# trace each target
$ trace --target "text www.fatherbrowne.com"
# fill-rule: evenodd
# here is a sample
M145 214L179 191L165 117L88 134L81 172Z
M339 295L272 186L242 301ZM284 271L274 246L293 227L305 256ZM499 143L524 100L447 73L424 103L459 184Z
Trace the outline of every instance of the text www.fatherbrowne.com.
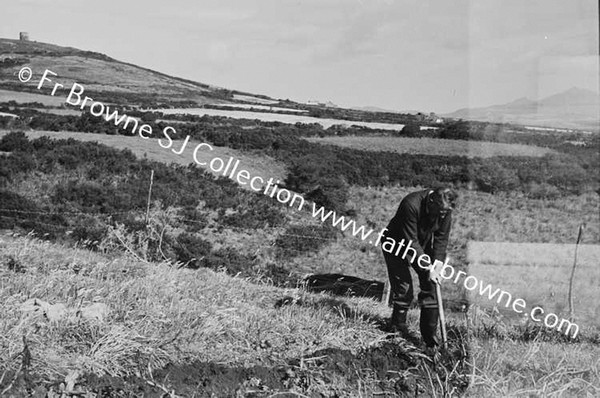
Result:
M515 298L509 293L503 290L493 288L491 284L485 284L474 275L467 275L464 271L456 269L446 261L435 260L432 265L429 255L424 254L416 258L417 252L412 246L414 240L396 242L393 238L387 237L382 241L386 228L379 231L373 240L373 229L367 229L363 226L357 226L355 220L349 219L323 207L312 202L312 217L324 223L329 220L332 226L343 231L349 231L354 236L375 246L381 245L382 250L408 260L412 264L416 261L419 268L427 271L436 269L444 280L452 280L455 284L462 283L466 290L475 291L500 305L504 302L504 306L519 314L526 313L527 304L523 298ZM215 156L208 162L199 161L198 152L205 149L212 152L213 148L209 143L198 143L194 149L192 155L194 162L201 166L208 166L213 172L234 180L241 185L248 185L253 191L260 192L291 207L297 207L300 212L304 209L305 201L302 196L278 186L280 180L274 181L272 177L267 180L259 176L253 176L246 170L239 168L240 161L230 157L227 161ZM116 126L129 131L133 135L137 134L144 139L150 139L153 133L151 125L139 123L138 119L122 114L115 110L111 111L109 107L102 103L84 95L85 90L83 85L73 82L65 101L69 105L79 107L82 111L87 107L93 116L102 117ZM546 327L555 329L562 332L566 335L575 338L579 332L579 326L571 321L563 319L552 313L545 314L543 307L537 306L527 312L527 316L536 322L543 323ZM162 148L167 149L178 155L183 153L190 141L189 134L183 141L179 149L173 148L176 129L168 125L162 131L162 136L157 142ZM40 89L46 84L50 85L52 77L58 75L46 68L36 88ZM28 67L22 67L17 76L21 82L29 82L33 76L33 71ZM50 95L54 96L66 87L55 81Z
M370 244L377 246L381 244L382 249L387 252L406 259L412 264L416 261L419 268L428 271L435 268L440 274L441 278L452 281L457 284L461 282L466 290L478 292L481 296L486 297L491 301L495 301L499 306L504 302L504 308L510 308L518 314L524 314L528 305L523 298L514 298L509 292L495 288L491 284L487 284L473 275L468 275L462 270L457 270L450 264L448 258L443 262L436 259L432 264L429 256L424 254L416 258L417 252L412 246L413 240L396 242L393 238L387 237L381 242L382 237L387 229L385 228L378 232L375 241L369 240ZM555 313L547 313L544 317L545 311L541 306L535 306L527 314L533 321L542 323L549 328L554 328L568 336L575 338L579 332L579 325L566 319L560 319ZM350 230L353 236L359 237L363 241L373 234L373 229L367 230L363 226L357 227L354 220L348 221L343 216L339 216L333 211L326 212L322 207L317 210L313 202L313 217L319 217L323 223L330 219L333 226L338 227L343 231Z

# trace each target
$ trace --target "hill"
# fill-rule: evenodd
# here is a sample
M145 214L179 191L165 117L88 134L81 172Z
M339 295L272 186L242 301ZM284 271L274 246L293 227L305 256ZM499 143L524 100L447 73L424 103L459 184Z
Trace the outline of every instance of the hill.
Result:
M525 125L575 129L585 129L595 131L600 131L600 95L589 90L574 87L565 91L536 101L525 98L521 98L505 104L479 108L464 108L443 116L452 118L481 121L515 123Z
M86 90L97 93L104 93L109 102L118 102L118 98L130 98L134 95L143 100L168 104L184 102L191 106L212 103L226 103L235 101L237 96L247 102L259 102L271 99L263 96L255 96L251 94L227 90L206 84L167 75L153 70L116 60L103 54L45 43L0 38L0 88L23 92L26 86L32 92L41 93L35 87L45 69L50 69L60 77L60 82L68 86L74 81L85 84ZM34 78L25 86L14 78L23 65L29 66L34 72Z
M49 95L53 86L38 91L36 86L45 69L49 69L58 75L60 83L68 87L75 81L84 85L87 93L96 100L128 106L148 108L194 108L201 106L219 109L226 105L236 104L255 105L254 112L271 112L275 109L264 109L265 106L276 106L277 114L286 113L294 115L301 111L307 116L364 122L375 122L401 124L416 120L415 115L402 114L378 109L365 110L340 108L329 103L299 103L288 100L274 99L264 95L243 92L230 88L224 88L167 75L163 73L120 61L103 54L45 43L0 38L0 98L9 98L21 103L33 93L37 94L40 102L46 103L49 99L43 99L39 94ZM35 76L25 85L17 79L18 72L24 66L31 67Z

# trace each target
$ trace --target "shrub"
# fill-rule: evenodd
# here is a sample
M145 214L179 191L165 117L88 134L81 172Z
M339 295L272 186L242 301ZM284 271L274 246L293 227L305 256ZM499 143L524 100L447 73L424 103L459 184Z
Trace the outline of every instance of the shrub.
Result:
M174 243L173 249L177 261L182 262L187 267L195 269L200 268L205 263L204 259L210 252L212 247L211 243L196 236L188 233L184 233L179 235Z
M332 209L341 212L345 211L345 205L348 199L349 186L343 178L335 177L325 178L321 180L318 187L305 195L306 199L315 202L317 206L322 206L327 209Z
M470 138L469 126L469 122L462 120L451 122L446 123L443 127L439 129L438 133L440 138L446 139L450 139L467 140Z
M66 232L66 219L61 215L51 213L40 207L33 201L17 193L4 189L0 189L0 229L9 229L20 228L26 231L32 231L39 235L50 239L54 239Z
M192 206L188 206L179 210L178 215L181 223L185 225L187 230L192 233L200 231L208 225L208 221L206 213L199 210Z
M20 224L21 220L29 218L37 218L37 214L40 210L36 204L36 203L28 199L23 196L9 190L4 189L0 189L0 201L1 205L0 212L0 229L10 229Z
M472 171L474 175L473 179L477 186L478 190L490 193L495 193L499 191L509 191L513 190L520 185L520 181L515 170L505 168L500 165L487 163L482 163L478 164L474 164Z
M31 144L24 132L20 131L18 132L10 132L0 139L0 151L11 152L16 151L20 151L25 152L31 150Z
M225 268L229 274L234 275L241 274L244 276L252 276L253 272L252 268L254 263L254 257L245 254L241 254L234 249L227 247L215 251L205 256L201 262L202 266L216 270L221 268Z
M259 229L269 227L274 227L279 225L284 221L284 217L280 209L274 207L274 204L265 203L265 201L257 201L254 205L248 208L229 215L223 215L219 220L226 226L249 229Z
M109 203L114 201L116 192L112 188L104 187L97 182L85 181L71 180L66 183L58 184L52 197L53 203L62 203L69 202L78 204L81 209L92 212L108 212L114 210Z
M288 270L276 264L268 263L261 271L261 277L269 279L275 286L286 287L295 287L298 278L293 276L293 274Z
M327 161L316 155L309 155L297 159L290 168L289 172L285 180L286 187L297 192L305 193L304 197L323 207L340 211L344 210L348 195L349 186L343 174L349 169L347 162L341 160L335 164ZM336 169L342 172L342 176L336 175Z
M409 122L402 129L399 135L399 136L414 137L418 137L422 136L420 127L417 123Z
M95 217L84 216L77 219L72 227L71 237L77 242L84 242L89 249L96 249L100 243L105 237L108 226Z
M552 185L545 183L540 184L534 183L530 183L525 187L525 192L530 198L537 199L543 199L552 200L557 199L561 196L561 191L556 187Z

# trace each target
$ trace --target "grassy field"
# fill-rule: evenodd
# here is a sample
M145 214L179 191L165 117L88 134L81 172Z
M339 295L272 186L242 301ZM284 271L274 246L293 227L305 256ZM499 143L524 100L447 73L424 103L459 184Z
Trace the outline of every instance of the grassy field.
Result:
M460 389L456 386L470 384L465 396L520 396L524 395L593 396L599 392L599 346L585 342L564 345L550 342L524 341L509 337L491 339L485 335L494 320L485 314L465 322L462 314L449 314L448 326L457 368L435 368L412 344L402 339L388 340L380 327L390 311L386 306L368 299L335 297L307 293L301 289L281 289L201 269L196 271L172 268L165 264L147 264L125 256L108 256L40 241L32 238L2 235L0 239L0 309L4 315L0 323L0 356L10 358L0 365L0 388L5 392L23 391L28 384L35 385L38 394L59 390L61 381L75 391L141 391L150 396L167 392L173 396L269 396L286 391L296 396L396 396L419 391L426 396L457 396ZM410 311L410 329L417 331L417 313ZM19 356L26 342L30 360L23 362Z
M372 300L311 294L301 289L283 289L202 269L195 271L136 261L123 255L93 253L21 237L3 236L0 242L0 307L5 315L0 322L0 357L16 359L0 365L0 392L10 385L25 387L28 378L19 370L24 335L32 360L26 368L33 383L46 389L70 378L95 391L118 382L125 391L173 391L180 396L207 396L227 390L229 395L271 396L285 390L300 396L391 396L416 388L431 396L453 396L468 382L467 396L597 396L600 392L600 352L597 332L585 330L578 341L562 343L560 333L530 323L507 323L482 302L475 301L468 312L448 312L454 362L435 371L415 347L402 339L387 340L381 326L391 310ZM562 264L570 258L570 247L555 244L573 244L580 222L587 222L583 243L585 247L599 244L598 195L588 194L552 200L533 200L516 193L494 195L462 190L450 243L452 263L507 291L527 289L533 294L525 297L531 305L543 300L549 311L555 311L562 287ZM267 229L215 228L202 230L203 237L214 244L231 247L240 252L256 254L259 262L273 262L297 273L338 273L380 280L387 278L381 250L346 232L317 251L290 258L278 258L273 245L282 228ZM357 211L356 222L378 231L388 223L403 196L419 188L394 187L378 188L351 187L348 207ZM177 156L159 147L156 141L132 137L66 133L30 133L30 138L45 134L52 137L86 139L133 150L138 155L169 163L177 160ZM274 176L277 164L258 156L254 158L226 148L215 148L214 156L239 158L248 171ZM447 281L443 287L447 306L466 297L464 290ZM286 208L286 217L300 225L320 225L309 214ZM594 254L582 249L579 275L593 276ZM595 276L583 280L587 297L594 299ZM530 289L532 269L541 276L538 290ZM409 314L412 331L418 330L416 309ZM178 162L189 163L192 155L188 151ZM95 303L108 311L90 312ZM551 243L554 249L525 243ZM199 393L198 380L204 380L204 391Z
M505 242L570 243L576 241L578 225L583 222L587 223L583 243L596 244L600 242L599 220L596 212L599 205L598 195L594 194L567 197L553 201L527 199L519 194L499 194L493 195L480 192L461 190L458 208L455 212L450 242L450 256L461 266L467 266L467 241ZM346 232L338 241L327 246L318 253L294 260L293 267L299 267L306 271L341 272L366 278L384 280L386 272L380 250ZM407 194L420 188L391 187L379 188L352 187L348 207L357 211L355 219L359 225L364 225L376 232L385 227L395 213L402 198ZM494 261L501 261L504 255L498 254Z
M8 360L0 365L0 389L6 388L12 378L16 383L45 382L45 389L70 377L85 385L86 379L78 379L83 373L102 377L135 377L139 388L155 386L154 393L163 389L185 396L210 396L213 391L219 396L233 396L236 390L244 396L253 392L266 396L281 390L311 395L321 393L327 396L356 396L356 392L369 396L376 392L393 392L394 382L424 376L428 361L406 341L396 341L391 349L379 326L389 310L379 303L366 299L339 298L257 284L204 269L196 271L172 268L165 264L146 264L124 257L106 257L96 253L49 244L35 239L2 235L0 239L0 309L3 315L0 325L0 353L3 358L16 358L26 340L31 360L17 375L21 360ZM387 374L387 365L380 363L372 369L353 368L350 364L360 362L359 353L385 359L389 351L405 349L403 360L413 364L415 369L398 369L397 374ZM222 373L217 380L191 379L185 368L193 365L196 372ZM92 384L88 375L88 386L115 383L115 379L102 379ZM346 363L338 363L336 368L327 362L328 355ZM169 377L157 378L168 364ZM85 309L96 307L105 309L94 313ZM428 388L426 380L422 380L422 389Z
M13 91L0 89L0 102L16 101L18 103L38 102L43 104L46 106L59 106L64 103L64 98L50 96L48 95Z
M507 144L491 142L425 138L399 137L346 136L345 136L343 137L310 137L305 139L314 143L327 144L369 151L384 151L415 154L479 157L508 156L533 156L538 157L555 151L546 148L517 144Z
M458 208L455 213L450 245L450 254L460 267L467 267L467 241L498 242L574 243L579 223L587 223L583 243L597 245L600 241L600 227L597 212L600 203L596 194L567 197L551 201L528 199L518 193L490 195L485 193L462 190ZM309 273L342 273L368 279L385 280L387 276L380 249L363 241L347 232L327 244L319 252L299 253L298 257L287 259L277 258L273 245L278 235L282 232L281 228L258 230L229 229L205 231L204 238L219 246L233 246L241 253L256 254L264 261L275 262L300 274ZM376 232L385 227L395 212L402 197L417 188L391 187L379 188L351 187L348 207L357 211L356 222ZM27 132L30 137L45 135L57 138L72 138L95 141L120 148L129 148L139 156L168 163L173 162L187 164L192 161L191 148L179 156L162 148L153 140L144 140L138 137L113 136L62 132ZM226 159L230 156L240 159L241 163L251 174L283 179L285 175L285 168L274 160L258 156L253 156L223 147L215 147L214 155ZM283 205L288 218L298 224L319 226L319 222L313 219L308 212L300 213ZM497 264L506 254L495 252L487 252L494 253L492 261ZM461 299L462 292L453 292L453 300ZM203 156L211 152L200 151Z
M597 211L600 205L599 196L593 192L578 196L574 195L553 200L531 199L520 193L504 193L490 194L474 191L460 190L457 208L454 212L452 236L454 240L465 241L510 242L565 243L574 243L577 237L578 226L582 223L587 224L582 243L596 244L600 243L600 218ZM394 187L375 188L359 187L352 187L348 206L357 210L360 220L383 228L395 213L402 198L407 194L420 188Z
M485 273L476 259L468 258L468 241L486 241L496 248L499 242L528 242L560 244L572 243L576 240L579 223L587 222L583 243L598 245L600 224L597 214L599 203L597 194L569 197L551 202L540 200L524 199L520 194L504 194L492 195L478 192L462 191L459 206L454 216L454 222L449 245L449 254L452 259L452 265L471 274L482 275L483 280L512 293L519 294L521 287L513 286L522 271L512 275L494 265L486 266ZM339 273L356 276L366 279L383 281L387 280L387 273L381 250L346 232L335 241L325 246L316 253L302 254L283 263L286 268L297 270L303 273ZM352 187L349 204L358 214L356 218L359 225L364 225L377 231L385 227L396 211L401 198L417 188L392 187L382 188L364 188ZM461 285L448 282L444 284L445 298L450 308L460 309L466 299L472 299ZM538 294L524 297L531 298L530 305L538 303L553 289L553 285L560 276L548 277L543 272L538 287ZM488 250L486 263L502 264L507 253ZM536 263L538 267L545 267L548 260L550 267L557 257L540 254ZM530 254L527 246L514 254L522 258ZM581 253L586 264L597 264L589 255ZM589 295L594 293L593 284L583 279ZM554 306L562 296L557 296L545 305ZM490 308L487 301L478 300L477 303L486 304L484 308ZM585 318L589 320L590 310L586 309ZM583 274L584 270L580 268L579 279ZM555 292L564 292L563 287ZM520 265L514 267L521 270Z
M465 396L472 397L592 397L600 395L600 351L597 344L584 343L578 344L553 343L534 341L525 342L508 339L504 340L492 339L472 339L471 346L473 372L470 387Z
M456 211L450 245L450 254L462 268L467 266L467 241L506 242L571 243L575 240L579 223L587 222L583 243L596 244L600 242L600 227L597 212L600 203L596 194L567 197L551 201L528 199L518 193L490 195L485 193L462 190L459 206ZM206 231L204 238L215 244L235 247L239 252L256 254L266 261L276 262L300 274L316 272L321 273L342 273L368 279L385 280L387 276L382 256L379 249L346 232L317 252L299 255L290 259L277 258L273 246L277 237L282 231L276 228L260 230L226 229L218 231ZM385 227L395 212L402 197L419 188L391 187L379 188L351 187L348 207L357 211L356 223L378 231ZM30 137L45 135L57 138L72 138L95 141L120 148L128 148L141 157L146 156L153 160L186 164L192 162L191 149L179 156L162 148L153 140L144 140L138 137L113 136L62 132L27 132ZM253 174L282 179L285 177L285 168L274 160L258 156L254 157L228 148L215 147L214 155L226 159L230 156L240 159L242 165ZM308 212L300 213L283 205L290 219L305 225L320 225ZM455 301L461 299L462 292L453 292ZM502 257L499 253L495 261L499 261ZM201 155L210 154L202 150Z
M569 280L574 259L574 244L551 244L492 242L469 242L468 255L470 273L480 279L512 294L514 298L519 297L526 301L530 310L536 306L542 307L545 312L552 312L564 319L568 319L568 296ZM600 333L600 306L597 301L600 282L600 270L597 265L600 252L600 245L581 245L578 251L578 259L573 290L573 301L577 324L583 328L594 329ZM472 294L472 302L487 308L499 307L502 314L507 317L509 322L515 318L517 314L477 294Z
M521 266L541 266L559 268L566 268L570 271L573 264L575 252L576 244L540 243L533 243L525 242L521 243L507 242L488 242L470 241L468 247L468 260L471 264L494 265L499 264ZM600 257L600 246L591 244L581 244L577 251L577 265L586 268L592 268L596 266ZM584 228L583 238L586 232Z
M46 113L65 116L80 116L82 112L80 110L74 109L67 109L45 108L34 108L39 112Z

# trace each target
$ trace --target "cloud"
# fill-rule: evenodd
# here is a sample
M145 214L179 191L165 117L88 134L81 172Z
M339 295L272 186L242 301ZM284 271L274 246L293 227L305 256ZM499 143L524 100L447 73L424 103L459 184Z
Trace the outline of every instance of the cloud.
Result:
M106 0L99 4L74 0L21 0L3 5L0 21L0 31L13 38L20 30L29 31L34 39L103 52L114 57L172 74L233 88L292 98L322 97L341 103L356 105L363 99L381 107L404 108L458 108L471 101L475 105L506 102L518 97L535 95L538 89L552 86L552 80L590 87L598 65L576 69L598 50L598 3L590 0L452 0L202 0L176 0L169 2L154 0Z

